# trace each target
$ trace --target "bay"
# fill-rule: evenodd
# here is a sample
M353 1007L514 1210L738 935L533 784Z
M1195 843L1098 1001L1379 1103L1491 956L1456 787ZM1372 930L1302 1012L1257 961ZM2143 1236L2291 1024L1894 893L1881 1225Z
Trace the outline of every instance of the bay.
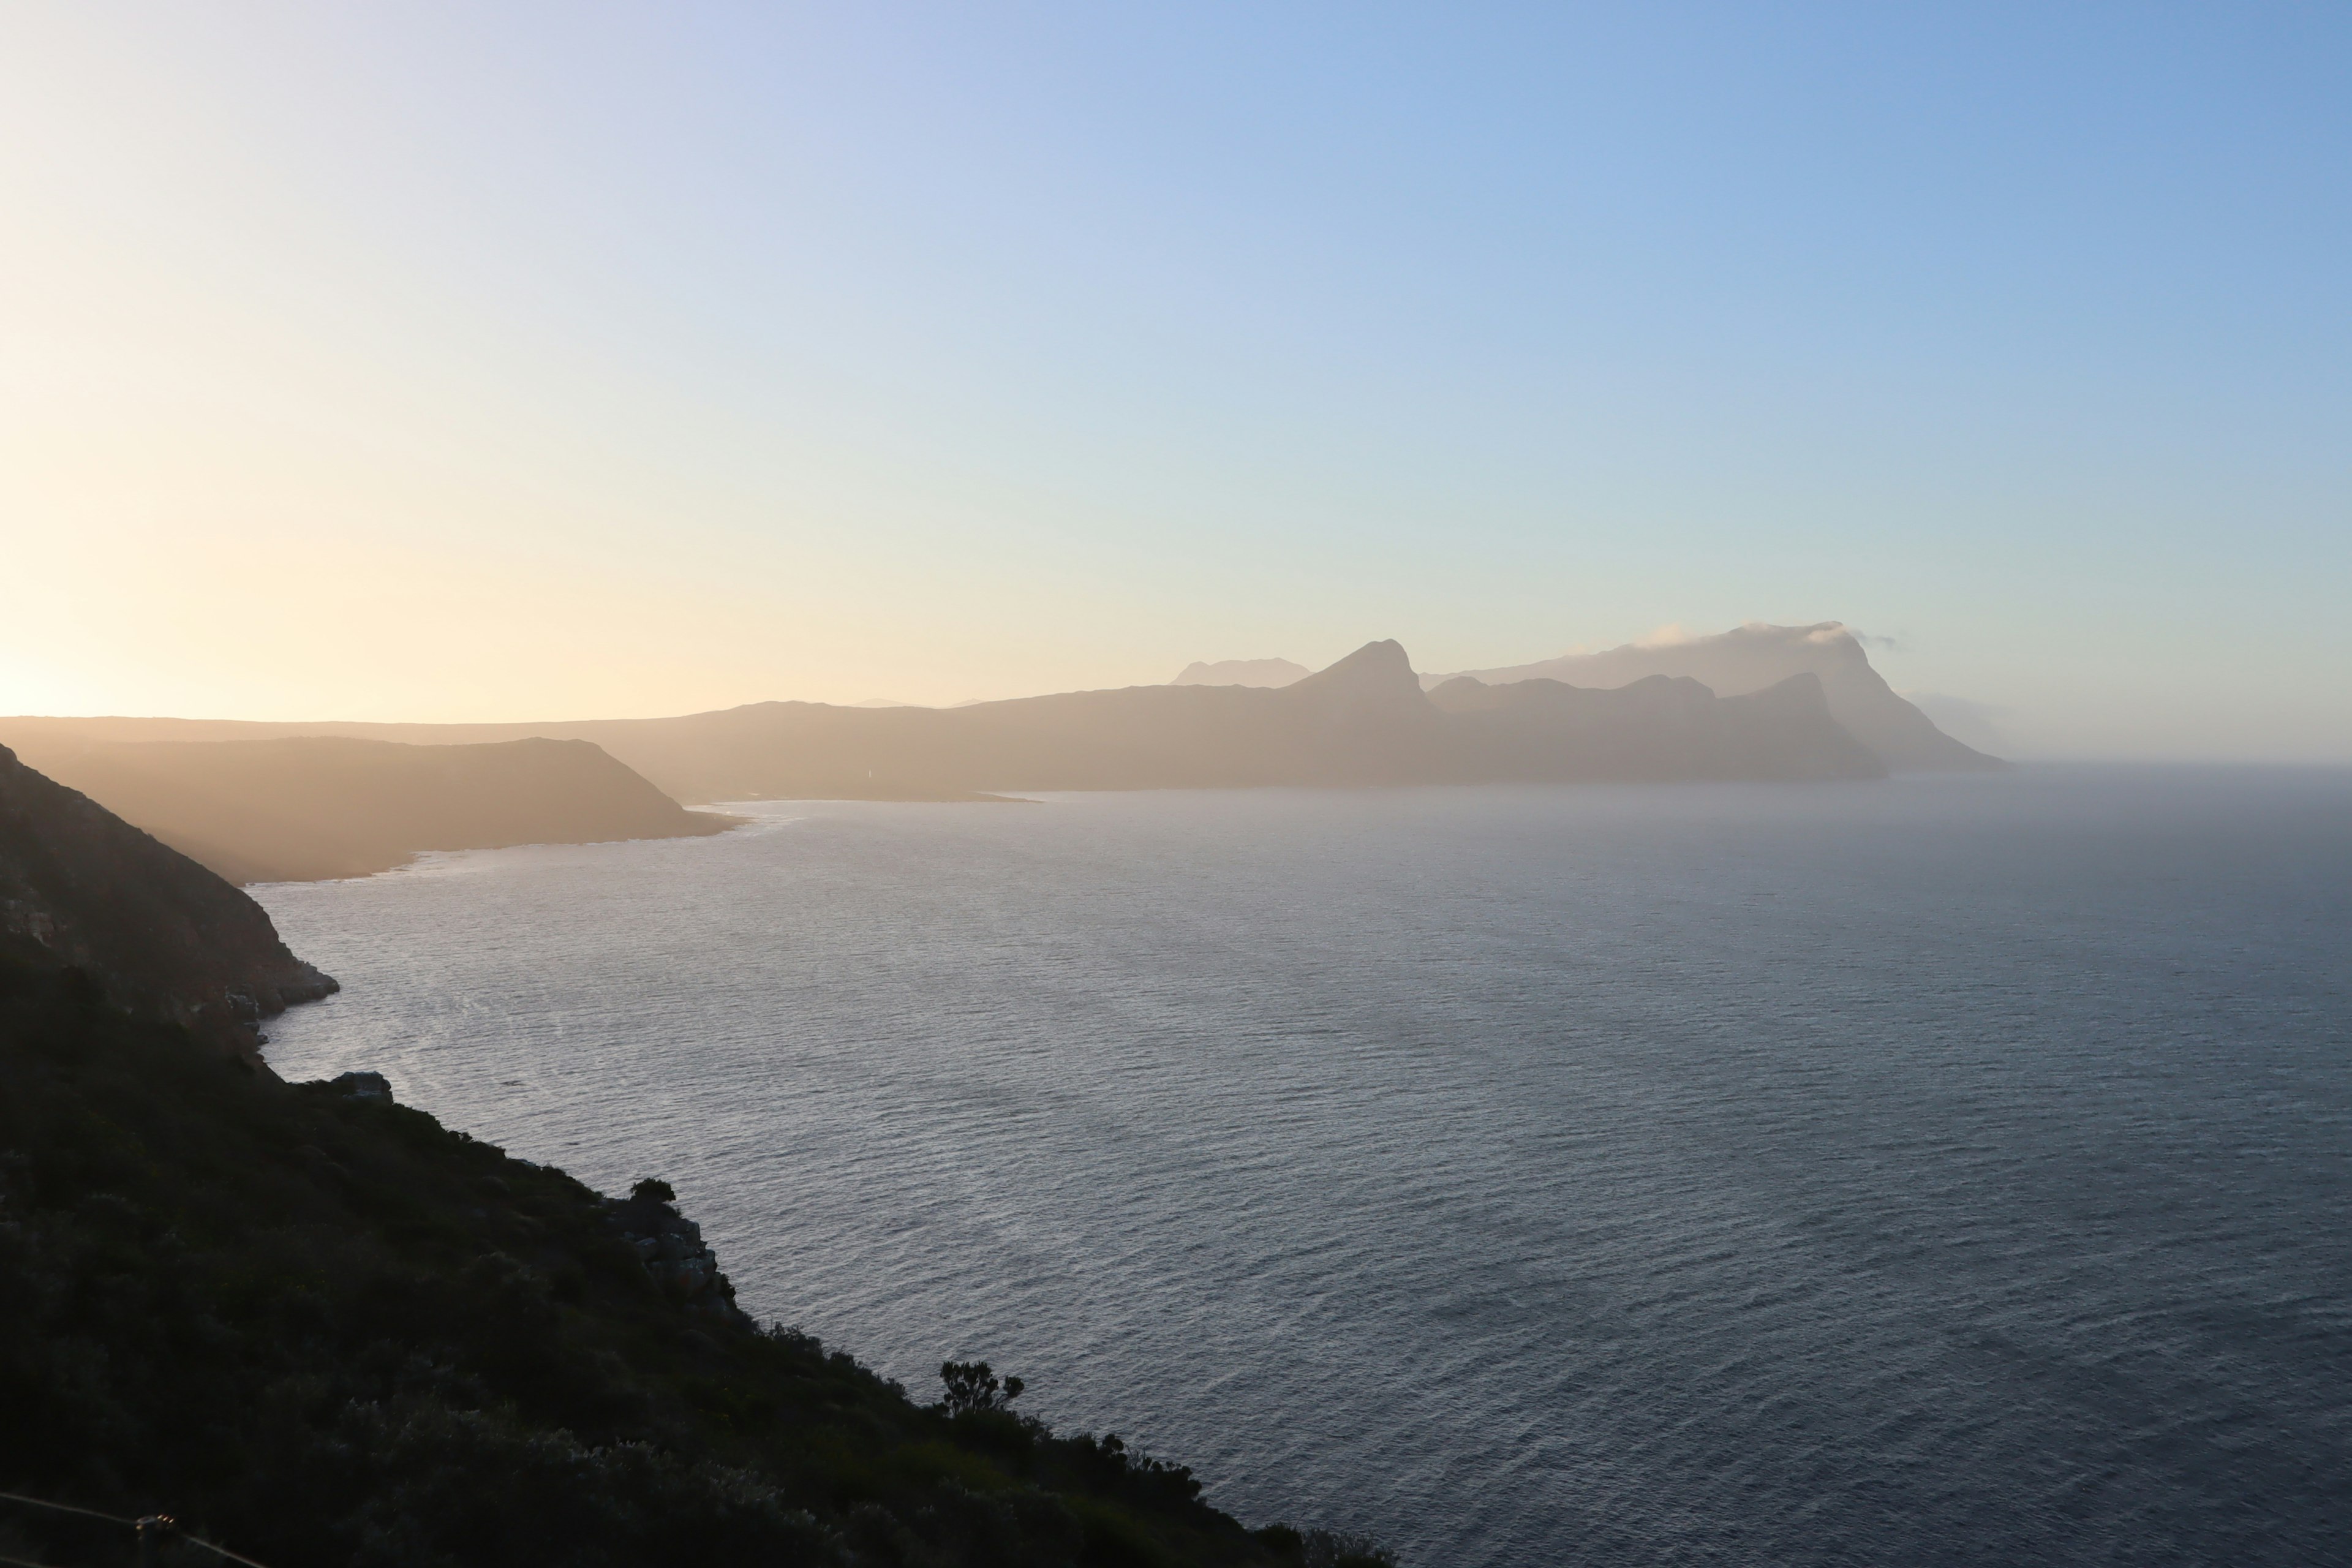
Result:
M1060 1426L1110 1430L1197 1468L1215 1502L1246 1518L1370 1530L1421 1568L1511 1563L2284 1563L2352 1559L2352 777L2326 770L2053 768L1840 786L1214 792L1058 796L1026 805L754 803L751 826L721 837L443 855L373 879L256 889L293 949L341 978L344 993L273 1022L269 1059L289 1079L372 1068L445 1121L612 1190L649 1173L672 1181L755 1316L800 1324L928 1396L941 1358L980 1356L1031 1383L1022 1406Z

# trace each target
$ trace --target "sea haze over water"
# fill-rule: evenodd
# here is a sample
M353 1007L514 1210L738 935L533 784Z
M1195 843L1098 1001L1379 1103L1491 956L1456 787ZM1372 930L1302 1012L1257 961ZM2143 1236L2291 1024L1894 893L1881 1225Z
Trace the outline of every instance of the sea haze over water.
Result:
M2313 772L2026 769L2006 776L1835 786L1205 793L1059 797L1036 805L761 804L757 825L721 838L468 853L371 880L258 889L290 944L348 987L276 1023L270 1058L289 1078L373 1067L444 1121L612 1189L644 1173L670 1177L756 1315L802 1323L928 1396L943 1356L980 1355L1032 1381L1024 1406L1064 1427L1111 1428L1195 1467L1238 1513L1370 1529L1423 1568L1501 1563L2307 1563L2352 1554L2352 774Z

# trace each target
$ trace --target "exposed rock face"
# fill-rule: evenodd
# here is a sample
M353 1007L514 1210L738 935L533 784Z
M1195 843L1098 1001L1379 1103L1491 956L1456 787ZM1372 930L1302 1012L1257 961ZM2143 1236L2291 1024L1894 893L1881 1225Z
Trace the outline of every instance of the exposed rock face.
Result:
M108 1003L184 1026L206 1040L248 1057L260 1042L257 1024L295 1003L318 999L338 989L336 982L288 952L266 912L241 890L85 797L23 765L12 752L0 746L0 945L43 967L80 970Z
M672 1201L646 1194L643 1185L629 1199L605 1199L611 1224L637 1252L648 1273L667 1296L687 1310L730 1325L748 1328L755 1324L736 1306L733 1287L719 1268L715 1250L703 1241L698 1224L682 1216Z
M1945 735L1923 711L1894 691L1873 667L1859 639L1843 625L1829 622L1801 627L1753 623L1719 635L1654 644L1633 644L1596 653L1570 655L1523 666L1465 672L1487 685L1549 679L1584 688L1618 689L1657 676L1695 679L1723 698L1743 697L1806 673L1818 678L1831 715L1894 772L1997 770L2006 764ZM1433 687L1450 678L1427 677Z
M388 1080L381 1072L356 1070L343 1073L330 1081L330 1087L341 1092L348 1099L393 1102L394 1098Z

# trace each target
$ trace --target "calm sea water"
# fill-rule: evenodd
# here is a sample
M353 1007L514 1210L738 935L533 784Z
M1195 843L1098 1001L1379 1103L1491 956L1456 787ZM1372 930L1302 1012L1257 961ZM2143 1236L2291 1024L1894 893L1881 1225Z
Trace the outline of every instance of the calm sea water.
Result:
M1215 1501L1244 1516L1367 1528L1421 1567L1553 1563L2304 1563L2352 1561L2352 783L2345 773L2027 769L2008 776L1848 786L1091 795L1019 805L762 804L755 826L719 838L464 854L366 881L258 889L291 944L349 987L277 1023L271 1058L290 1078L373 1067L443 1120L611 1189L649 1172L673 1180L756 1315L800 1323L929 1396L942 1357L979 1355L1031 1381L1025 1407L1062 1426L1116 1430L1202 1472Z

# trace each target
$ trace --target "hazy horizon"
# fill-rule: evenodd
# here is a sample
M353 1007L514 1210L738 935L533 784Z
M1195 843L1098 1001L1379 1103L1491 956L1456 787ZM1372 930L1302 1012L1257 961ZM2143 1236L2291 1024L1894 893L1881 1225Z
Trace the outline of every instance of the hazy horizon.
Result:
M549 7L378 13L257 4L110 11L37 3L0 20L0 497L16 591L0 628L0 712L455 722L664 716L781 699L932 704L1170 681L1191 662L1281 658L1320 668L1370 639L1398 638L1423 671L1488 668L1754 621L1855 626L1883 675L1957 734L2020 757L2352 762L2352 635L2334 602L2352 574L2347 166L2352 15L2275 6L2200 14L2000 6L1905 16L1857 5L1362 13L1315 9Z
M1933 691L1895 688L1896 694L1918 708L1942 731L1969 747L2015 762L2288 763L2325 766L2352 763L2352 757L2329 754L2282 757L2249 756L2234 757L2156 752L2096 753L2019 743L2014 737L2015 712L1999 706ZM83 718L161 718L292 724L404 724L562 725L600 721L660 719L720 711L772 701L809 701L859 710L909 708L951 709L1053 693L1019 691L994 698L969 698L955 701L911 702L890 697L868 697L856 701L784 697L756 699L715 708L667 711L505 715L461 719L431 716L386 719L357 712L268 716L227 713L0 715L4 717ZM1274 658L1198 661L1160 681L1137 681L1128 685L1186 684L1224 666L1242 672L1236 683L1246 685L1281 685L1284 679L1260 679L1251 667L1285 665L1293 661ZM1574 658L1599 653L1673 648L1707 639L1671 625L1612 650L1574 646L1555 658ZM1885 640L1857 634L1875 664L1884 660ZM1108 682L1072 690L1118 689ZM1456 672L1423 671L1429 681ZM1766 624L1751 622L1731 631L1753 630ZM1302 673L1326 667L1298 667Z

